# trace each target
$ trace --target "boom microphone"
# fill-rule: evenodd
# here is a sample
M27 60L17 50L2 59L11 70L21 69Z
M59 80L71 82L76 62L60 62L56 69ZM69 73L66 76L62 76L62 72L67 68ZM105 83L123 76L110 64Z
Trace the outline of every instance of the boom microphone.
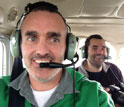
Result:
M102 59L111 59L111 56L101 56Z
M79 60L79 57L76 53L75 57L77 58L75 62L73 62L70 64L64 64L52 62L48 63L41 63L39 64L40 68L62 68L70 66L74 64Z

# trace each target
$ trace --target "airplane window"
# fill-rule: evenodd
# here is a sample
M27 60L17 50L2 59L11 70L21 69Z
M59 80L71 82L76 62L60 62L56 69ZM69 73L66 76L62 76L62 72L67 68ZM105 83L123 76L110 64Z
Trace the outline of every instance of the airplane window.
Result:
M0 42L0 76L4 75L4 74L6 71L6 52L5 45L1 40Z
M12 58L10 52L9 40L7 36L0 35L0 76L3 76L10 75L12 67Z
M124 77L124 64L123 66L124 58L124 48L121 48L120 52L119 53L119 57L117 63L118 66L121 70L123 74Z
M116 51L114 47L108 42L106 42L106 44L109 49L109 55L111 57L107 60L105 61L108 61L112 63L116 64Z
M77 67L81 65L83 59L84 60L82 57L82 54L81 47L85 45L85 42L86 38L80 38L79 41L79 45L78 46L79 48L77 52L79 55L79 60L76 64Z

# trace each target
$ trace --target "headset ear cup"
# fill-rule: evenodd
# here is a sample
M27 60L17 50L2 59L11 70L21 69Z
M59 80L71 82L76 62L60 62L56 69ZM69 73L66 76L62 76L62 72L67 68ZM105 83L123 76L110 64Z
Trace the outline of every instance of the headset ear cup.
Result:
M76 53L76 46L77 40L76 36L75 36L71 33L69 33L67 34L68 38L66 42L68 43L68 44L66 52L66 59L71 60L73 59Z
M20 52L19 48L20 50L19 45L19 40L20 30L14 30L11 35L10 40L10 50L13 56L16 57L16 58L20 56Z

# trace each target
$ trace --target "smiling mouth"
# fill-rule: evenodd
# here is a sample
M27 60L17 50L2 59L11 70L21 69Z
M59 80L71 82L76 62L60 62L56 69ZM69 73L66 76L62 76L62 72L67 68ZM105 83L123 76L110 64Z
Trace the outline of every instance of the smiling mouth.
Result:
M96 58L103 59L103 55L97 55Z
M100 56L96 56L96 58L101 59L101 57Z
M35 62L39 64L42 63L50 63L52 61L46 60L35 60Z

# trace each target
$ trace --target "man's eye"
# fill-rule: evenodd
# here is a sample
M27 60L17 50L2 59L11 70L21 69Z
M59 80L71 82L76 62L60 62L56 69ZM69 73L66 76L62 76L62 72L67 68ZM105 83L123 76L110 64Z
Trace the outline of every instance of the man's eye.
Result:
M103 47L102 49L103 51L106 50L106 47Z
M99 48L97 47L93 47L93 50L97 50Z
M54 42L59 42L59 39L57 38L52 38L51 41Z
M31 37L27 39L30 41L35 41L35 37Z

